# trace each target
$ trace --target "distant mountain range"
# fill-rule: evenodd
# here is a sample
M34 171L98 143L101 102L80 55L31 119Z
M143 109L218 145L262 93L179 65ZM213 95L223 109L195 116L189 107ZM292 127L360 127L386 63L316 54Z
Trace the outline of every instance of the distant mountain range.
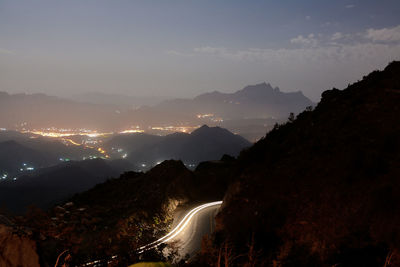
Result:
M142 106L152 106L157 104L169 98L168 97L152 96L138 96L140 97L134 96L125 95L117 94L113 94L94 92L90 92L88 93L83 93L70 96L66 97L67 98L77 102L89 103L93 104L102 105L112 105L119 108L123 110L128 109L134 109L138 108Z
M92 129L118 127L114 123L119 115L115 113L116 107L112 106L81 103L70 100L43 94L11 94L0 92L0 113L2 115L0 119L0 127L9 129L22 128L46 128L50 127L65 128L81 128Z
M127 97L116 95L108 95L96 93L83 94L73 98L74 100L50 96L43 94L17 94L11 95L0 91L0 127L12 129L16 127L37 128L55 127L62 128L81 128L114 131L122 130L136 124L143 129L148 129L154 126L176 126L180 125L193 126L205 124L224 127L251 140L261 137L275 122L286 119L290 112L297 113L313 103L300 92L282 92L277 88L273 88L270 84L263 83L255 85L248 86L234 93L221 93L217 91L200 95L192 99L178 99L166 100L156 105L161 99L151 99ZM152 106L141 105L137 102L142 100L144 104L156 104Z
M304 107L314 104L300 92L293 92L287 93L281 92L279 88L273 88L270 84L262 83L260 84L248 86L234 93L223 93L216 91L200 95L192 99L178 99L161 102L156 108L169 110L179 112L182 110L191 111L195 114L203 114L212 113L225 119L265 118L278 117L286 117L291 112L299 113Z
M235 121L237 125L247 120L254 124L254 119L263 120L255 122L262 125L267 122L271 123L271 119L275 121L288 119L287 118L291 112L298 113L303 110L308 106L312 106L314 103L300 92L285 93L280 91L279 88L273 88L270 84L263 83L255 85L248 86L234 93L222 93L217 91L200 95L192 99L178 99L166 100L155 106L151 107L144 107L131 114L132 118L140 124L157 124L172 125L177 122L188 123L193 125L205 123L225 127Z

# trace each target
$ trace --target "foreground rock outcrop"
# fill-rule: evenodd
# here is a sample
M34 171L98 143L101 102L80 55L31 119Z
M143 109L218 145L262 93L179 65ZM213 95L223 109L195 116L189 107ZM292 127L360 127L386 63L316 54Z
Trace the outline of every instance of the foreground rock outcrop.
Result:
M25 235L16 233L12 227L2 224L0 224L0 266L15 267L25 266L34 267L39 267L39 257L36 251L36 243Z

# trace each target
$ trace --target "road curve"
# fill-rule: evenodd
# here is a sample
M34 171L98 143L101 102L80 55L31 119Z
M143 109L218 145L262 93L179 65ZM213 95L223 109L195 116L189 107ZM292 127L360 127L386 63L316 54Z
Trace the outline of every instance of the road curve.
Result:
M164 243L169 243L176 242L179 248L179 255L182 259L187 255L191 256L199 250L201 245L201 240L204 234L210 233L214 223L214 218L218 209L221 205L223 201L216 201L214 202L206 203L191 209L168 234L154 241L139 248L137 253L143 253L144 251L152 249ZM96 260L84 263L82 266L90 266L99 264L103 262L102 260ZM117 255L110 257L113 259L117 258Z
M203 235L210 232L214 222L215 213L223 202L221 201L216 201L214 202L206 203L191 209L169 233L155 241L154 241L139 248L139 254L145 251L156 247L164 243L169 243L176 242L180 249L179 255L183 256L187 254L191 255L201 246L201 239Z

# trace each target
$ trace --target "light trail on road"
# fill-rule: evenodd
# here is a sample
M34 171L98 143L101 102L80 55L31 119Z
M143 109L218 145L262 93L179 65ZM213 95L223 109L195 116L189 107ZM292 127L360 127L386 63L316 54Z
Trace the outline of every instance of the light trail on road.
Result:
M171 240L184 230L186 226L190 223L191 219L200 211L206 208L222 204L222 201L214 201L216 202L212 202L204 204L190 210L174 229L172 230L166 235L162 237L157 240L150 243L139 248L139 253L143 253L145 251L156 247Z
M206 203L196 207L190 210L179 223L178 225L167 234L164 236L152 242L141 247L137 250L139 254L140 254L148 250L155 248L164 243L166 243L174 238L180 233L184 230L191 221L192 218L199 212L204 209L222 204L222 201L216 201L214 202ZM103 262L100 260L96 260L94 261L85 263L81 266L88 266L97 264ZM117 256L115 255L110 258L114 259L118 257Z

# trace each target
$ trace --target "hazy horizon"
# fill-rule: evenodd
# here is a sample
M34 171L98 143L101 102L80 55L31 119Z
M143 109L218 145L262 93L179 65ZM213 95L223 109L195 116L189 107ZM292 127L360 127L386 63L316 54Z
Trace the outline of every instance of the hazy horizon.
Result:
M193 95L176 95L178 96L170 95L164 95L138 94L134 94L135 92L120 93L118 92L96 91L94 90L90 91L70 92L55 92L54 94L51 92L44 92L43 90L33 91L26 90L13 92L14 91L0 90L0 92L4 92L10 95L23 94L31 95L36 94L44 94L49 96L53 96L63 98L69 98L74 99L74 97L78 97L84 95L97 95L110 96L129 97L141 99L149 99L154 98L161 101L163 100L184 99L192 99L196 97L204 94L211 93L216 91L225 94L233 94L249 86L253 86L263 84L269 85L273 88L279 88L280 91L285 93L301 91L307 98L311 98L304 94L301 90L292 90L294 91L283 90L279 86L269 83L265 81L261 81L256 83L246 85L240 88L235 88L231 90L227 90L223 91L218 89L201 92L194 92Z
M214 90L231 93L249 85L265 82L278 87L284 92L301 91L313 101L318 101L322 91L336 87L342 89L373 70L385 67L389 62L400 58L400 3L394 0L382 1L354 1L342 0L333 2L310 0L299 3L295 1L272 2L268 1L112 1L18 1L0 0L0 91L34 93L39 92L51 95L63 96L89 92L97 92L135 96L191 97Z

